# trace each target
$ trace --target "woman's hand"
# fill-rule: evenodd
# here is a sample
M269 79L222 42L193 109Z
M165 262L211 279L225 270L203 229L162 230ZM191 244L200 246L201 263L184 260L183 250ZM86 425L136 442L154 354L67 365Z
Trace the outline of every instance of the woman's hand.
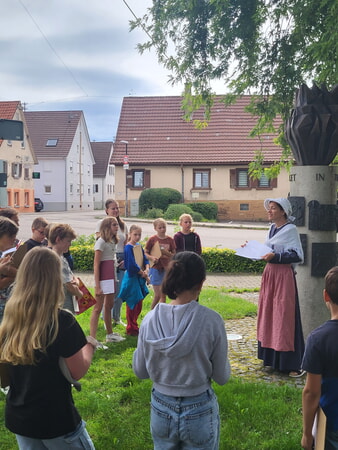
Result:
M263 256L262 257L263 260L267 262L271 261L275 255L273 252L270 252L268 253Z

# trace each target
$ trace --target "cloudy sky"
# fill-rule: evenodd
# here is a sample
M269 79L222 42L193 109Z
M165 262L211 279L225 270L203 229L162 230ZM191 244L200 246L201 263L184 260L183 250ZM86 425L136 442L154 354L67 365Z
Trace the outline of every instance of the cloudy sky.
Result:
M129 20L134 18L123 0L2 0L1 14L0 43L1 66L0 75L0 101L20 100L29 111L46 110L63 110L76 109L83 110L91 140L101 141L114 140L117 128L122 99L126 96L179 95L182 90L182 86L172 87L168 84L168 73L158 63L154 52L140 56L136 49L136 44L145 41L146 37L142 31L129 32ZM151 4L152 0L125 0L138 17L143 15Z

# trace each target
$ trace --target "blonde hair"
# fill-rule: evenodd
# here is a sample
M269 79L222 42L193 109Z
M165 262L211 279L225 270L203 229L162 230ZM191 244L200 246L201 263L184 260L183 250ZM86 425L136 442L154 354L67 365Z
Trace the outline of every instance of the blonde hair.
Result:
M183 213L179 218L179 223L181 226L184 219L189 219L193 224L193 220L191 215L187 213ZM194 232L194 228L191 227L190 230L192 232Z
M167 225L166 221L162 218L158 218L154 220L153 223L154 229L156 229L156 227L160 224L162 224Z
M117 219L114 217L110 216L103 219L100 226L100 237L106 242L114 242L116 245L119 239L117 235L112 235L111 232L111 227L112 223L118 223Z
M14 365L32 365L38 362L36 351L46 353L47 347L55 341L59 330L58 319L58 311L64 301L64 297L61 273L61 260L56 253L47 248L41 247L35 247L26 254L18 270L13 292L6 305L3 321L0 326L0 362L10 363Z
M68 238L72 240L76 238L76 234L72 227L68 224L53 223L48 229L47 233L48 235L47 239L48 239L53 246L54 244L55 246L57 237L59 237L61 241L63 239Z
M140 231L142 234L142 230L141 226L134 224L130 226L129 233L129 240L128 238L129 242L131 238L131 233L134 231Z

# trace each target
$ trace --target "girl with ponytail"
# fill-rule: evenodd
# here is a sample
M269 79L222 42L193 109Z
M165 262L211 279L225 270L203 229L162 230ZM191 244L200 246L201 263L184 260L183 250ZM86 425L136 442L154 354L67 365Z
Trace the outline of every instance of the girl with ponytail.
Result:
M215 450L219 448L219 429L220 419L217 399L211 385L212 380L221 385L225 384L230 376L230 366L227 355L227 338L223 319L218 313L203 306L196 301L201 291L206 275L205 263L197 253L185 251L176 254L170 262L162 284L162 291L171 299L171 303L159 303L145 317L141 325L137 347L133 356L133 370L140 379L150 378L153 382L151 398L151 430L155 450L165 450L175 448L202 448L206 450Z

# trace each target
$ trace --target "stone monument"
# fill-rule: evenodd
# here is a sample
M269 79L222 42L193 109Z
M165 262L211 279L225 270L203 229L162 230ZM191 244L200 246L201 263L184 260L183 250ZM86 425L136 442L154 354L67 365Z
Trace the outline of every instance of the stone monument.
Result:
M337 264L337 245L336 241L337 223L337 179L336 166L330 165L338 152L338 84L329 92L324 86L320 87L314 85L310 88L303 84L296 94L295 106L286 125L286 137L292 150L296 163L290 171L290 195L289 199L293 208L293 214L296 218L295 223L298 227L301 237L305 258L304 264L297 266L297 281L301 314L305 339L311 331L329 318L329 313L325 306L323 299L324 276L331 267Z

